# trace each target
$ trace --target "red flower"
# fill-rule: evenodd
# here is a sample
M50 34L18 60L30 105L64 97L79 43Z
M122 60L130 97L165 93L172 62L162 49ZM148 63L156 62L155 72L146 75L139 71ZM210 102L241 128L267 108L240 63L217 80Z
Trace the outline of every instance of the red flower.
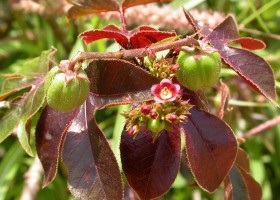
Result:
M180 85L178 84L173 84L171 80L167 79L162 79L164 80L161 80L160 84L153 85L151 88L151 91L154 96L154 98L155 102L160 103L167 102L171 102L175 100L180 93Z

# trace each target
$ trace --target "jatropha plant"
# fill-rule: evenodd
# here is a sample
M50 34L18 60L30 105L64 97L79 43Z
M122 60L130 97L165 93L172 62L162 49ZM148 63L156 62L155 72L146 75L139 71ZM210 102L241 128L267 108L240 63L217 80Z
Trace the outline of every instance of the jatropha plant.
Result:
M203 92L209 88L217 86L222 66L231 68L253 88L277 106L275 99L275 81L271 67L265 60L250 51L264 48L265 44L261 41L251 38L240 38L233 16L226 17L223 22L213 28L197 23L187 10L183 12L196 33L183 38L172 32L161 31L148 26L141 26L133 30L128 30L124 11L130 7L159 1L157 0L69 0L73 5L67 14L70 19L93 13L114 11L119 12L122 26L109 25L99 30L91 30L81 33L80 38L87 44L103 38L114 39L122 48L116 52L79 52L72 58L62 61L56 66L51 66L56 50L44 51L23 74L6 75L6 80L3 85L0 100L9 105L0 122L0 141L2 141L15 130L22 146L29 155L37 153L45 173L43 186L48 185L56 176L59 161L61 158L68 171L68 185L71 192L77 199L124 199L124 184L130 186L142 200L153 199L163 195L169 190L177 175L180 165L191 171L195 182L192 186L197 186L209 192L213 192L219 187L224 188L224 199L239 199L244 196L253 200L261 199L262 193L261 186L249 175L249 161L245 152L238 146L238 142L232 130L219 116L209 113ZM121 137L120 147L122 170L126 179L122 179L119 166L107 140L95 119L95 111L123 104L130 104L131 108L122 114L126 121ZM36 122L35 141L32 140L31 125ZM186 158L187 162L181 162L182 157ZM36 152L31 146L35 142ZM185 143L180 142L184 135ZM165 54L157 54L165 50ZM225 106L224 100L221 106Z

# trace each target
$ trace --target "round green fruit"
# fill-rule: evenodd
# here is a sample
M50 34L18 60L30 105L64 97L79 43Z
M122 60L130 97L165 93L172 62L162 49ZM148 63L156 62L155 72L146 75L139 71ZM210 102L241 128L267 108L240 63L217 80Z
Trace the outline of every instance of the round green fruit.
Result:
M221 67L221 60L220 56L218 52L193 55L184 52L180 52L178 56L177 63L179 64L179 68L176 74L178 80L182 85L191 90L194 91L214 86L217 82L219 78Z
M165 129L165 122L161 120L159 119L161 118L158 118L154 119L149 119L147 126L150 131L154 133L158 133L163 130Z
M65 112L69 111L83 104L87 98L89 93L89 82L84 71L80 69L76 72L69 70L65 72L60 69L60 68L56 66L49 71L46 78L44 88L45 86L46 97L48 105L52 108L58 111Z

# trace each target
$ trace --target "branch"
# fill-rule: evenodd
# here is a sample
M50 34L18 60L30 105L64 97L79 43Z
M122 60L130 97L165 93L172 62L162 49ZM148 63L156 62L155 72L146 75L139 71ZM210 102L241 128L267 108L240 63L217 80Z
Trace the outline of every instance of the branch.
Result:
M43 174L43 169L38 157L35 157L33 164L31 166L24 176L25 180L24 183L24 187L21 195L20 200L35 200L38 192L40 190L40 186L41 178Z
M246 133L241 137L246 138L248 138L254 135L261 133L263 131L273 127L279 124L280 124L280 116L278 116L265 122L253 128Z
M199 46L199 44L194 38L193 40L193 36L189 36L189 37L183 39L168 43L161 44L161 45L147 47L143 48L133 49L126 50L128 49L123 49L117 52L80 52L74 56L71 60L69 68L70 69L74 68L74 67L77 62L81 62L85 60L95 59L108 58L130 59L137 57L144 57L150 54L148 53L151 52L157 52L169 49L174 49L179 48L183 46Z

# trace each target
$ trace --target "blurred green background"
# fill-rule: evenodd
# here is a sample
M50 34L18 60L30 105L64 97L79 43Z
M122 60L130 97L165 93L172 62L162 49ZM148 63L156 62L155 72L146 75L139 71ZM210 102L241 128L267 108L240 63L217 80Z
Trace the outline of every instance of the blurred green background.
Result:
M86 30L101 28L110 23L119 25L118 16L112 13L84 17L71 21L67 20L65 11L70 7L65 0L39 0L35 1L27 0L0 0L0 73L12 73L18 70L27 60L39 56L42 51L55 47L57 51L56 62L73 57L79 51L96 51L101 52L119 50L118 46L110 41L102 40L86 46L82 42L77 36L82 32ZM130 8L127 13L128 24L131 29L139 25L147 24L163 30L175 30L180 34L184 35L193 31L184 18L182 6L193 13L194 18L213 25L217 24L228 14L234 14L242 36L252 37L263 40L268 48L254 52L266 59L271 65L275 73L276 83L277 99L280 89L280 0L199 0L175 0L168 4L153 4L138 8ZM228 68L224 68L220 78L230 87L231 97L229 101L229 109L225 114L225 119L239 138L251 129L267 121L280 116L280 110L250 88L244 81ZM247 140L239 145L249 153L252 176L263 186L263 200L280 200L280 129L279 120L272 127L246 139ZM20 199L24 188L26 173L35 160L25 154L19 144L14 134L0 144L0 200ZM120 115L128 106L119 106L97 112L97 120L107 137L112 143L112 148L118 158L118 143L124 120ZM168 200L203 199L216 200L223 199L223 191L219 190L212 195L190 185L193 183L184 178L183 173L180 173L169 192L160 199ZM62 165L60 165L56 179L48 186L38 192L36 199L43 200L55 199L64 200L73 199L67 188L66 173ZM219 104L219 93L215 90L211 90L207 94L211 111L215 112ZM0 117L5 107L4 103L0 101ZM147 16L141 21L139 13ZM3 82L3 77L0 77L0 86Z

